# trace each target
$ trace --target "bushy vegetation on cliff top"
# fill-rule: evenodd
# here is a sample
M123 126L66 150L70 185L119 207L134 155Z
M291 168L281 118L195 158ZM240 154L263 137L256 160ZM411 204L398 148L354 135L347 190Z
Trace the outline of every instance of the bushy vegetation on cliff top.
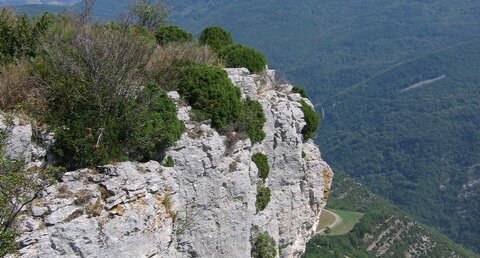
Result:
M180 101L192 106L197 119L210 120L213 127L226 134L246 135L255 143L264 140L263 126L266 120L260 104L252 100L242 100L238 89L229 80L226 72L222 70L224 62L210 47L195 40L191 34L178 27L166 25L166 9L159 5L149 6L147 1L137 1L131 13L132 18L118 23L100 24L90 24L91 7L77 15L54 15L48 14L35 18L20 16L6 9L0 10L0 111L22 113L55 132L56 139L53 149L59 165L72 169L102 165L115 161L132 160L139 161L162 158L164 151L178 140L185 130L184 123L177 118L176 104L166 93L172 90L178 91L182 97ZM11 203L27 202L37 196L35 191L42 188L42 184L33 184L29 174L24 172L22 164L8 161L0 150L0 214L1 238L0 255L13 252L17 246L14 239L17 235L12 226L17 213L12 214L5 212L12 209ZM164 166L174 166L174 160L168 157ZM17 196L20 191L29 196Z

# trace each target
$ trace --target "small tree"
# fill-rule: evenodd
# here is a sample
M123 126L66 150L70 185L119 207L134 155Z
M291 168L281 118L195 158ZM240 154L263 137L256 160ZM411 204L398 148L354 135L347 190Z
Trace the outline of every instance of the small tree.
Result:
M168 17L169 12L163 0L133 0L133 4L131 9L131 13L135 19L138 25L143 26L149 29L149 30L153 31L161 26L166 24Z
M16 58L25 57L31 57L35 55L37 51L38 38L44 33L50 22L50 15L46 14L40 17L32 19L26 16L18 16L12 11L6 8L0 8L0 66L10 62Z
M184 30L177 26L163 26L158 28L155 32L155 36L157 40L158 43L163 45L164 44L171 42L185 42L192 41L193 39L193 35Z
M267 60L262 53L258 52L251 48L241 45L232 45L225 47L219 52L219 56L224 60L227 67L236 68L247 68L250 72L257 73L262 72L265 68L267 64Z
M179 84L179 92L189 103L197 114L207 119L211 119L214 127L221 129L232 123L238 119L241 113L241 102L239 89L235 87L229 79L225 71L220 68L203 65L192 64L187 70L183 79Z
M320 124L320 117L311 106L304 101L302 100L301 104L303 104L301 108L304 114L304 117L306 124L302 130L302 133L306 139L310 139L315 137L316 132Z
M231 45L234 43L233 38L230 33L219 27L213 26L212 27L208 27L203 30L200 36L199 41L204 44L209 45L213 50L217 52L218 51L224 47Z

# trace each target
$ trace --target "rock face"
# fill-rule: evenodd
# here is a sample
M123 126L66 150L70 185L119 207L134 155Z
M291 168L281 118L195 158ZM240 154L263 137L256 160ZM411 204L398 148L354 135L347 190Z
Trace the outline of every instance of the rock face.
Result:
M22 235L18 240L22 247L19 254L24 257L251 257L251 228L255 226L267 233L277 242L277 255L284 257L299 257L304 251L306 243L315 231L320 213L326 203L333 174L327 164L322 160L317 146L310 140L304 141L301 131L305 123L301 109L301 96L291 92L291 85L277 85L273 71L269 70L261 75L252 75L245 69L226 69L232 82L242 90L242 96L257 100L262 104L267 121L264 128L267 136L263 142L252 145L249 139L234 141L235 135L227 137L212 129L209 124L190 121L189 107L179 106L179 118L186 122L187 131L177 143L165 153L175 161L175 167L165 167L155 161L144 163L125 162L92 169L86 169L65 173L62 182L49 187L34 201L30 210L22 217L20 225ZM265 210L257 212L255 205L258 185L261 181L258 175L258 170L251 158L257 151L267 155L271 170L265 185L271 189L271 200ZM27 159L34 160L26 147L14 151ZM168 96L178 100L178 94L171 92ZM21 136L17 141L25 145Z

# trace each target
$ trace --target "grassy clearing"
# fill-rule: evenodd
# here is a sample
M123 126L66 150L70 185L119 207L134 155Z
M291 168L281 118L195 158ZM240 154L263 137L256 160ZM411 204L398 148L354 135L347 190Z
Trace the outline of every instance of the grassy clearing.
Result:
M322 230L327 227L330 227L335 221L335 216L329 211L325 209L324 209L321 214L320 216L320 220L319 224L317 228L317 232L321 231Z
M360 221L364 214L362 213L345 211L335 210L330 210L340 216L342 218L342 222L336 226L332 228L331 233L330 231L329 235L344 235L351 231L356 224Z

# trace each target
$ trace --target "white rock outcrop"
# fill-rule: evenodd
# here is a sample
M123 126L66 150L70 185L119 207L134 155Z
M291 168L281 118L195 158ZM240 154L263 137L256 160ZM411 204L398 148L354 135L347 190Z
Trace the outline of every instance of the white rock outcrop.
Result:
M48 187L21 219L20 227L22 234L18 240L21 245L20 257L245 257L251 257L251 230L254 225L268 233L277 243L277 255L283 257L299 257L304 251L306 243L314 233L318 223L319 215L326 203L333 175L331 169L322 159L318 147L310 140L304 141L301 131L305 124L299 94L291 93L290 85L278 85L275 81L274 71L269 70L261 75L252 75L245 69L226 69L231 81L242 90L242 96L257 100L261 103L267 119L264 129L266 136L263 142L252 145L249 139L233 142L211 128L209 124L190 121L189 107L179 106L179 118L186 122L187 130L182 137L166 154L174 159L175 167L165 167L155 161L144 163L125 162L92 169L84 169L66 173L63 177L63 182ZM271 200L265 210L257 212L255 205L258 185L260 181L257 168L250 158L259 151L267 156L271 170L265 185L271 189ZM11 153L34 161L22 136L15 140L21 147L12 149ZM174 98L179 96L172 92L168 95ZM15 127L11 131L14 136Z

